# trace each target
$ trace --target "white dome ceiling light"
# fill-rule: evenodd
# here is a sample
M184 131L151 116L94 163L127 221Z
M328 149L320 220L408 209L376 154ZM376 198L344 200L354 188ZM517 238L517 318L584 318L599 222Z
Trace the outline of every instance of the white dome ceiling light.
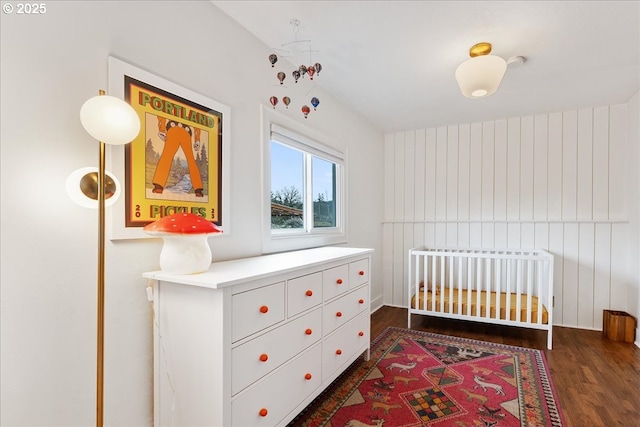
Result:
M507 68L507 63L503 58L490 54L492 47L490 43L484 42L475 45L470 48L469 54L471 58L459 65L454 74L463 95L469 98L475 99L489 96L495 92L499 86Z

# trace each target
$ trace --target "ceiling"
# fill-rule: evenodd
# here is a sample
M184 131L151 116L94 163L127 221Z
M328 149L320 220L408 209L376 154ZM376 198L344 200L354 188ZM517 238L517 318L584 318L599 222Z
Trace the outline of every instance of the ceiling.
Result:
M322 64L322 73L315 80L317 84L345 105L357 111L384 133L559 111L626 102L640 87L640 2L636 1L270 1L212 1L215 5L272 49L282 49L284 44L298 40L311 40L312 53L293 53ZM461 94L454 77L455 68L468 57L469 47L481 41L493 43L492 53L507 59L517 55L527 58L523 65L508 68L501 85L494 95L481 99L468 99ZM292 19L300 21L298 26L290 24Z

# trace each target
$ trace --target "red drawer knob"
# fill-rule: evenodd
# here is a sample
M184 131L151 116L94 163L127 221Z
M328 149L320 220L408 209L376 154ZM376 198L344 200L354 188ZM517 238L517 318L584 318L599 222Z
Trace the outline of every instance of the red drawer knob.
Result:
M263 313L267 313L269 310L268 306L264 306L264 305L260 307L260 312Z
M259 412L259 415L262 417L266 417L268 413L267 409L266 408L262 408Z
M266 354L261 354L260 357L260 361L265 362L268 360L268 355Z
M359 272L358 274L361 276L364 276L365 272L362 270L360 271Z
M364 336L364 332L362 331L360 331L358 335L361 337Z
M310 296L309 297L313 295L313 294L312 290L307 290L306 292L306 296Z
M343 283L343 280L341 279L337 279L336 283L339 285Z
M364 303L364 299L359 299L359 303L362 304Z
M308 372L305 376L306 381L307 380L310 380L312 377L313 376L309 373Z
M337 312L336 315L336 317L341 317L342 315L342 313L341 312Z
M312 330L310 329L306 329L305 332L306 335L310 335L312 334Z
M336 354L339 355L343 354L342 353L342 351L343 350L340 349L336 350Z

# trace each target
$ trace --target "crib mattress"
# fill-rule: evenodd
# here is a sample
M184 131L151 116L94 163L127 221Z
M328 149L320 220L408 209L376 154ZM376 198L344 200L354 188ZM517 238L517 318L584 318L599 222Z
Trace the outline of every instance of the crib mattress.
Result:
M474 316L486 317L487 313L487 309L486 305L487 301L486 291L481 291L480 300L480 312L478 315L478 306L477 295L478 291L471 291L471 305L468 304L468 291L464 289L461 293L462 304L461 305L462 313L458 312L459 308L458 301L459 296L457 288L452 290L453 302L452 313ZM489 317L495 319L517 321L517 294L500 293L500 316L496 316L497 305L496 303L497 299L496 292L491 292L490 298ZM548 324L548 312L545 306L539 302L537 297L531 296L531 323L538 323L538 310L541 306L542 314L542 324ZM435 312L441 312L440 302L444 300L444 312L449 314L450 306L449 308L450 295L449 288L445 288L443 292L435 293ZM527 314L527 295L523 293L520 297L520 319L526 322ZM413 309L423 309L424 293L421 289L418 294L419 302L419 306L416 308L416 296L414 295L411 302ZM434 292L427 291L427 310L431 311L432 303ZM507 320L507 298L510 299L509 317Z

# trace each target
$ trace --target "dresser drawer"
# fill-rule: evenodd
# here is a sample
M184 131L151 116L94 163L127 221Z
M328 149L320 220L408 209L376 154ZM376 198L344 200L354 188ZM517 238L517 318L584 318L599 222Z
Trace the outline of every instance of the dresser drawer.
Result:
M285 288L285 282L280 282L249 291L232 295L232 342L236 341L284 320Z
M323 297L325 302L349 290L349 286L348 282L349 280L349 268L348 264L345 264L329 269L323 271Z
M232 415L231 424L236 427L248 427L275 426L296 407L315 391L321 385L322 347L320 343L289 363L264 380L232 401L231 408Z
M367 285L353 291L327 304L323 308L323 334L326 336L355 317L364 310L368 311L369 303L369 286Z
M369 282L369 262L368 258L349 263L349 282L350 288L355 288L362 284Z
M322 303L322 272L318 272L313 274L308 275L288 280L287 285L287 316L291 317L303 312Z
M354 356L363 352L369 347L370 341L370 318L368 310L357 317L337 331L331 336L325 339L323 346L323 381L325 381L338 371L345 368L345 364L352 362Z
M231 363L232 367L232 396L237 393L275 369L297 354L311 346L322 338L322 312L319 308L311 312L269 332L232 349Z

